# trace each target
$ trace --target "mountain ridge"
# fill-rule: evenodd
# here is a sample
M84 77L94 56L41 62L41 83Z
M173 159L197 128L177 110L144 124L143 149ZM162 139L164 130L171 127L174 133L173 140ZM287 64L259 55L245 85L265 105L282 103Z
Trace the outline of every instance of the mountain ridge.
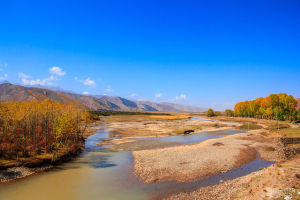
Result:
M200 112L206 110L203 108L192 106L187 106L171 103L165 102L159 103L148 101L136 101L127 99L122 97L114 96L115 97L107 96L103 96L97 95L93 96L78 94L67 91L57 91L46 88L34 87L29 87L7 83L2 83L0 86L0 101L8 101L13 100L18 101L35 100L43 100L47 98L64 103L73 103L78 104L83 107L92 110L105 110L128 111L153 111L176 112Z

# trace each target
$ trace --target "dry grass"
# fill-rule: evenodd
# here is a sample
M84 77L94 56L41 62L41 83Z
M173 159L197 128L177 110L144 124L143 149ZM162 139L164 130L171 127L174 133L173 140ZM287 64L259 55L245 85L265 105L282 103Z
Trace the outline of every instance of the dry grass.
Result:
M277 129L279 125L280 130L281 129L284 128L288 128L290 123L286 121L278 121L278 125L276 120L259 119L251 118L233 117L219 116L215 116L217 117L211 117L211 119L223 121L244 122L243 123L249 122L251 123L265 125L267 129L272 130Z
M128 137L151 136L159 136L178 135L182 135L185 131L189 130L193 130L194 132L207 131L213 131L218 130L222 128L232 126L232 124L221 123L217 123L208 121L204 121L190 120L185 116L163 116L164 120L160 120L142 121L144 122L137 121L133 121L121 122L117 121L109 123L109 127L112 128L111 133L119 135L122 137Z
M150 116L150 119L159 120L176 120L185 119L189 119L190 117L191 116L184 115L168 116L161 116L154 115Z
M177 134L184 134L185 131L192 130L195 132L198 132L205 129L213 127L214 128L228 127L228 125L227 124L217 123L207 123L209 124L202 123L204 124L196 125L192 125L178 126L174 127L174 131L173 132Z
M52 160L53 154L45 153L44 154L32 156L30 157L24 157L20 158L17 160L8 160L0 159L0 166L6 168L6 167L15 166L19 166L27 163L31 164L40 163L43 161L41 160Z
M8 160L0 159L0 166L4 167L9 166L15 166L19 164L20 163L16 160Z
M108 132L112 133L114 135L120 135L122 137L126 137L143 136L148 136L153 134L150 130L146 130L145 128L145 130L137 128L132 128L134 127L129 128L128 127L124 128L116 128L108 130Z
M188 119L191 117L187 115L172 115L168 116L164 115L116 115L114 116L110 116L102 117L102 120L112 122L136 122L151 121L170 120L175 120Z
M280 122L276 123L278 122L272 122L274 123L270 123L267 128L267 129L271 131L275 131L285 129L290 128L290 125L287 123Z
M253 124L255 125L253 126L262 126L264 131L261 131L260 134L270 137L300 137L300 125L291 123L287 121L280 121L272 120L260 119L248 118L234 117L216 116L218 117L213 117L212 119L224 121L230 121L246 123L249 122ZM247 127L247 124L244 126Z
M285 137L300 137L300 127L296 127L298 128L290 128L279 130L279 134Z
M252 130L262 129L263 127L259 125L252 123L248 123L250 124L245 124L241 126L237 127L237 129Z

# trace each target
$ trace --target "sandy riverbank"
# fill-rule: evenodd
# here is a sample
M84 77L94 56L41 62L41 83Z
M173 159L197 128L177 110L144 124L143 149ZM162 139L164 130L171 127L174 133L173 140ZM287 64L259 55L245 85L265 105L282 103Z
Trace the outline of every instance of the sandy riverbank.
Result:
M136 121L122 122L110 122L108 126L110 128L109 132L113 135L117 135L121 138L132 139L130 138L147 137L163 137L173 135L183 135L185 131L189 131L190 130L194 131L193 133L205 132L221 130L233 128L243 124L236 122L215 122L204 120L203 121L199 120L182 119L180 120L174 119L176 120L168 120L146 121L142 121L144 122L139 121L135 122Z
M171 180L181 181L182 182L196 180L209 176L227 171L234 168L241 166L255 159L258 152L261 155L262 159L272 160L276 160L275 145L267 138L258 134L257 131L252 131L245 134L239 134L227 136L217 139L208 140L198 144L172 147L168 148L149 150L135 151L132 153L135 159L134 162L134 167L135 173L141 177L146 182L155 182Z
M53 168L53 166L61 164L69 161L75 158L76 157L83 151L84 147L84 141L82 141L82 143L76 148L75 149L59 153L57 158L54 160L52 159L52 155L50 154L46 156L44 155L43 154L41 158L36 157L32 158L32 157L27 159L26 161L17 161L12 163L7 166L3 165L1 166L0 175L0 183L3 182L7 182L26 177L34 174L40 172Z
M293 160L275 164L267 168L236 179L230 180L219 184L214 186L209 187L201 188L193 192L187 193L181 193L171 196L165 199L172 200L218 200L241 199L245 200L262 199L270 200L277 199L300 199L300 162L298 157Z
M138 136L120 137L112 139L108 139L98 143L96 144L99 145L109 144L116 145L122 145L126 143L131 143L140 142L139 139L148 138L156 138L167 137L171 135L155 135L151 134L153 135ZM203 130L192 133L189 134L191 135L198 133L197 134L201 133L214 134L213 132L225 130L232 129L233 127L229 126L231 127L217 127L219 128L212 127L208 127L203 129ZM108 130L108 132L114 132L112 131ZM219 133L214 133L217 134L221 134Z

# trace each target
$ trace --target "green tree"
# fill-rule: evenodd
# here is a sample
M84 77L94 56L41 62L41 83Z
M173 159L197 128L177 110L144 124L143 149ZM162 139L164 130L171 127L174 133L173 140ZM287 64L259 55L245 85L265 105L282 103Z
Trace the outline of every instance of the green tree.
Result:
M206 111L206 116L209 117L215 116L215 115L214 111L210 108Z

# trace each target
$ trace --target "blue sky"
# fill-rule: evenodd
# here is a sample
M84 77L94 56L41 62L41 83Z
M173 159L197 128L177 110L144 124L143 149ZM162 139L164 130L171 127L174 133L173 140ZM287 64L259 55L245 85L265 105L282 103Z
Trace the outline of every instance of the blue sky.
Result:
M273 93L285 92L300 98L300 1L257 1L253 0L249 1L144 1L71 1L12 1L0 1L0 81L7 80L13 83L29 85L40 84L49 87L58 87L80 93L115 95L138 100L166 101L219 109L230 108L238 101L264 96Z

